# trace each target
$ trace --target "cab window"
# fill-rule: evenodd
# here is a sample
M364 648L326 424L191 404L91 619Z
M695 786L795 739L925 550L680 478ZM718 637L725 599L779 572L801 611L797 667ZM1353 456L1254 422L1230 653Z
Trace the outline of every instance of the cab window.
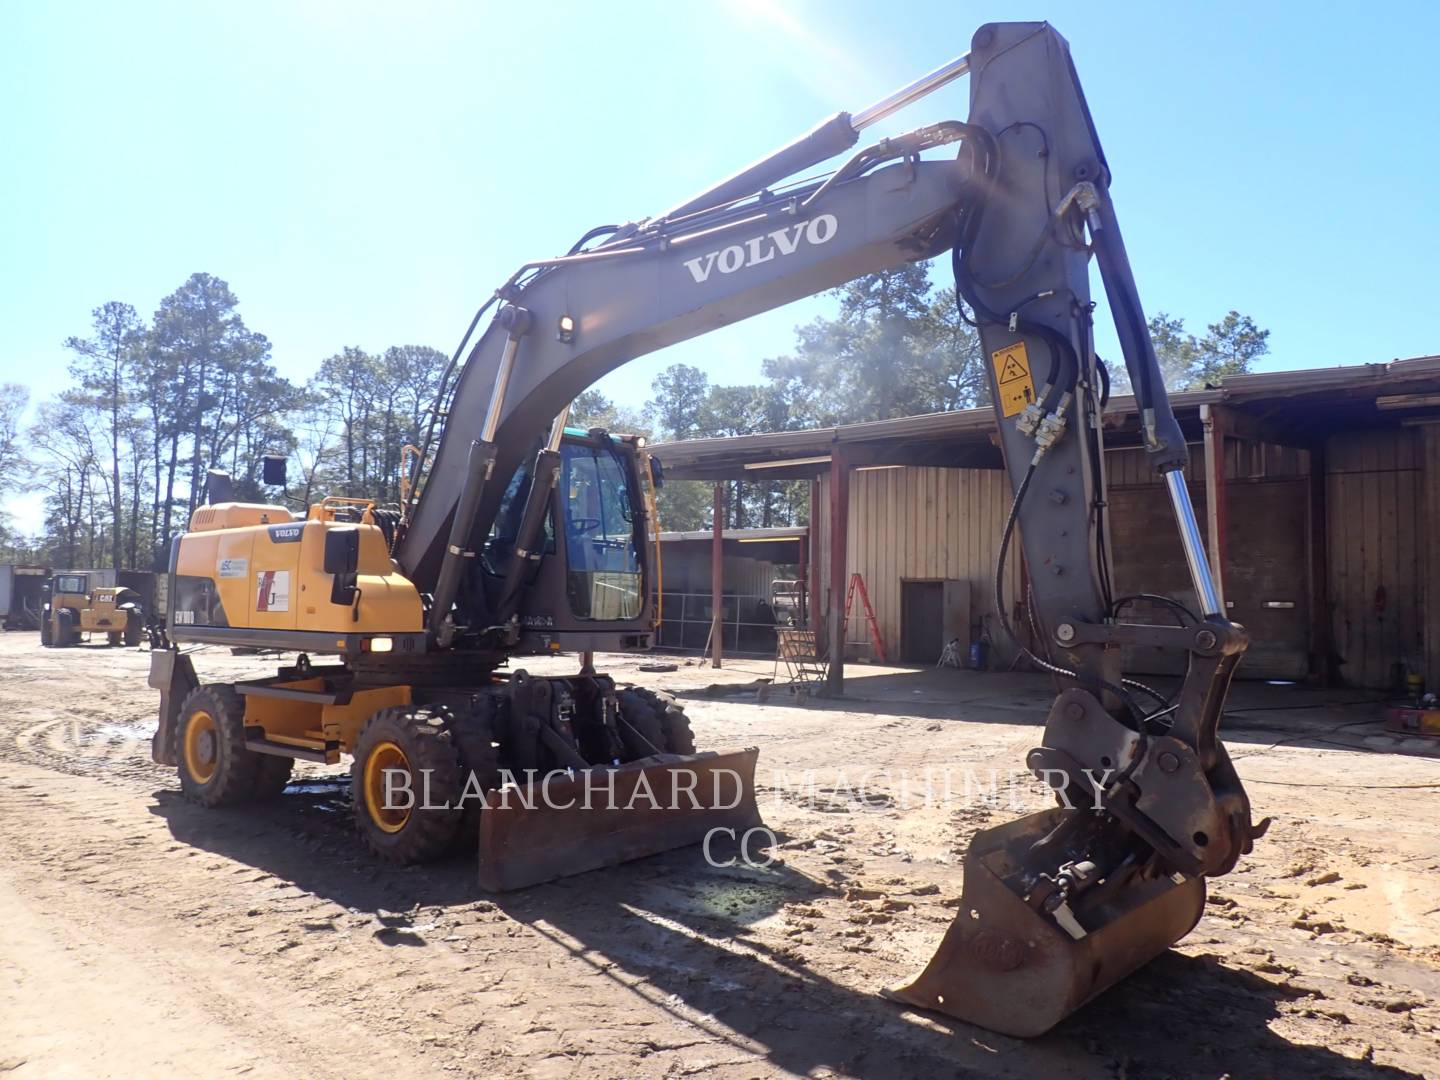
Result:
M565 515L564 527L568 569L567 585L572 612L577 618L601 620L630 620L639 617L643 604L640 557L636 541L636 517L626 461L613 447L568 443L562 446L562 487Z

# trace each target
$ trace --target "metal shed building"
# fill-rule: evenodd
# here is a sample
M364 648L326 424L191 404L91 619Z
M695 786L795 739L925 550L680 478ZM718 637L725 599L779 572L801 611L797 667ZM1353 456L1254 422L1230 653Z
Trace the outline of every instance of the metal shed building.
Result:
M1249 628L1254 641L1241 675L1388 688L1404 666L1420 671L1430 688L1440 688L1440 549L1426 540L1440 529L1440 356L1386 363L1238 376L1219 388L1173 395L1172 402L1193 449L1187 476L1231 616ZM1010 498L988 408L804 431L671 443L653 448L670 477L704 480L804 478L812 480L811 587L816 612L833 612L851 573L862 573L890 656L923 663L937 648L935 614L978 635L993 615L992 582L996 547ZM1133 398L1117 397L1106 412L1107 462L1118 589L1160 592L1193 601L1169 508L1140 450ZM1173 658L1135 653L1126 664L1133 671L1162 671ZM1005 584L1009 603L1022 594L1024 569L1015 559ZM853 621L846 640L859 643L867 637ZM1007 660L1006 643L996 640L997 659Z

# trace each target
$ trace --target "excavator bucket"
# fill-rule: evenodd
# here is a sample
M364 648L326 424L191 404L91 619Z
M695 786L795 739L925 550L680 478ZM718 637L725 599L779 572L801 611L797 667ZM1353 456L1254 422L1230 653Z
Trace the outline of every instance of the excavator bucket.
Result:
M480 820L479 857L481 886L488 891L508 891L644 857L703 841L711 830L724 829L729 840L762 823L755 797L754 777L758 748L730 752L651 756L622 766L553 774L488 792Z
M1205 878L1157 878L1119 890L1084 927L1074 921L1070 932L1031 906L1007 884L1024 878L1024 853L1059 824L1063 811L1052 809L976 834L965 857L962 895L958 912L934 956L918 977L884 991L887 997L927 1010L938 1012L1014 1037L1033 1037L1044 1033L1081 1006L1170 947L1195 927L1205 903Z

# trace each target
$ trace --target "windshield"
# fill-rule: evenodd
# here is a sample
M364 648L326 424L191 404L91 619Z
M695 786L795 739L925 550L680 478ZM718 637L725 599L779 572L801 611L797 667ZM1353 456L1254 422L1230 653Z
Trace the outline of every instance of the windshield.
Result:
M625 459L612 448L566 443L562 445L562 491L564 495L569 598L573 614L579 618L602 620L631 620L640 616L643 600L640 561L635 539L635 519Z

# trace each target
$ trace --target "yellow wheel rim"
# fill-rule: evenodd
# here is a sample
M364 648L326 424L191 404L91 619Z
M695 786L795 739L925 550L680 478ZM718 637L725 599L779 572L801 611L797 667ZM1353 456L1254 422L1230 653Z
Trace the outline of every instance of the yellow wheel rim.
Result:
M366 759L364 770L364 795L367 811L373 823L384 832L394 834L404 828L411 814L410 802L414 794L408 791L411 768L408 758L399 745L389 740L377 745ZM394 801L407 803L404 807L387 807L386 775L393 772L403 773L406 778L405 785L393 780Z
M218 765L218 734L216 722L208 712L200 710L191 714L185 730L184 747L184 759L187 771L197 783L205 784L214 776Z

